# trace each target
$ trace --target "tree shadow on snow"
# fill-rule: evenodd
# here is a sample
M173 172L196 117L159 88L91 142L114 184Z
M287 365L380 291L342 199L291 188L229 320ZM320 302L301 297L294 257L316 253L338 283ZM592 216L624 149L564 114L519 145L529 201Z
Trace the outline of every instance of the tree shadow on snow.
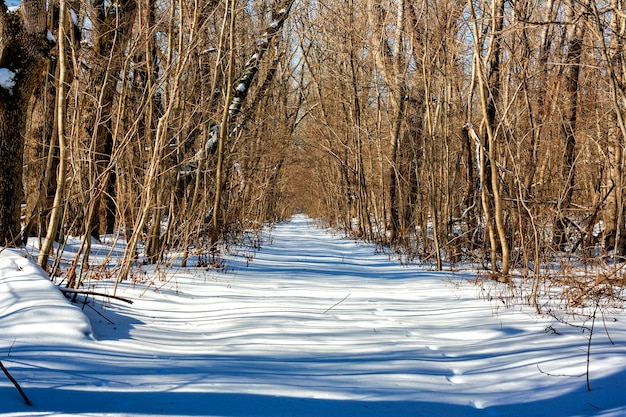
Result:
M439 403L435 395L432 401L374 401L309 398L238 393L186 392L85 391L77 390L31 388L26 391L34 404L31 408L25 406L14 389L3 384L0 388L0 412L13 413L60 413L79 416L87 413L125 415L204 416L243 417L347 417L354 416L365 417L374 416L378 417L457 416L543 416L562 417L576 415L617 415L626 410L623 399L615 398L598 402L592 394L584 391L567 394L545 400L483 408L478 407L474 404L460 405ZM626 375L607 377L602 386L623 381Z
M8 380L0 380L0 413L20 413L24 415L53 415L58 413L80 416L87 414L189 416L259 417L380 416L390 417L437 416L539 416L622 415L626 410L626 399L619 395L626 387L626 370L609 376L592 380L593 391L587 393L584 377L568 383L568 391L549 399L537 399L545 396L537 387L503 396L498 382L491 381L494 396L484 393L473 395L469 392L457 397L449 391L439 390L437 385L424 387L428 392L406 387L380 386L376 383L367 387L352 387L345 381L337 386L329 384L332 377L356 370L362 379L382 380L398 371L390 370L386 376L383 363L371 370L371 363L397 360L407 356L408 352L389 352L380 354L315 357L230 356L203 354L156 356L149 353L120 351L116 354L107 349L100 350L96 341L72 346L17 346L5 364L22 385L34 406L28 408ZM404 375L429 372L418 362L405 368ZM249 392L264 388L282 393L276 396ZM472 360L472 357L449 358L450 362ZM489 406L490 397L495 402L509 402L501 405ZM316 394L301 392L318 386ZM371 400L353 399L349 397L371 398ZM433 381L442 376L435 372Z

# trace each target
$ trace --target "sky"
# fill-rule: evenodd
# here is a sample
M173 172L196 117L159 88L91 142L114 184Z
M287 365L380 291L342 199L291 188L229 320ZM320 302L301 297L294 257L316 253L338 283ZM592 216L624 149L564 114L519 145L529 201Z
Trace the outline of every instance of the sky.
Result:
M626 317L622 311L604 310L593 338L587 374L588 322L566 324L507 298L507 290L496 283L477 285L475 270L436 272L425 266L401 266L374 246L353 241L300 215L263 233L264 241L259 250L252 240L225 254L225 270L198 269L193 258L185 269L173 258L171 267L138 266L127 281L121 282L116 293L133 304L101 295L72 305L32 260L36 249L0 251L0 361L20 384L34 406L28 407L8 379L0 373L0 417L62 416L225 416L229 417L336 416L554 416L626 416ZM92 245L92 263L111 253L112 263L123 252L123 243L108 239ZM84 288L111 295L115 284L105 272L100 280L92 279ZM80 244L80 239L69 238L67 260Z

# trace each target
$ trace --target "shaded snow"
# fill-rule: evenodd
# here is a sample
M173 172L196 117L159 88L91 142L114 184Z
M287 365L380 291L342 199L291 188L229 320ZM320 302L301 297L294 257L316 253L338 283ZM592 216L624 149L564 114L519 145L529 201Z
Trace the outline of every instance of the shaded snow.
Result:
M0 296L11 303L12 314L0 313L0 328L13 328L12 338L0 335L1 359L19 381L35 405L27 408L8 381L0 379L0 415L15 416L238 416L626 416L625 379L626 327L623 314L607 315L606 325L614 344L600 331L593 339L591 363L591 392L586 391L585 376L587 338L580 330L537 316L521 307L506 309L480 299L477 288L467 282L469 274L449 275L415 267L401 267L383 255L374 255L375 248L310 228L308 218L297 216L273 229L270 240L251 262L247 252L228 258L226 273L175 267L166 272L148 268L135 275L135 281L122 282L117 294L135 300L134 305L99 298L84 309L94 329L97 341L77 336L86 333L85 321L65 319L78 311L60 296L28 261L16 254L1 264ZM52 337L45 327L20 327L31 322L58 323L60 333L74 335L61 341ZM44 306L51 303L67 308L25 319L20 316L37 304ZM11 299L27 302L32 274L40 301L13 307ZM113 282L95 281L97 291L112 293ZM19 276L23 286L7 286L5 276Z
M74 25L78 25L78 17L75 10L71 8L70 9L70 14L72 21L72 22Z

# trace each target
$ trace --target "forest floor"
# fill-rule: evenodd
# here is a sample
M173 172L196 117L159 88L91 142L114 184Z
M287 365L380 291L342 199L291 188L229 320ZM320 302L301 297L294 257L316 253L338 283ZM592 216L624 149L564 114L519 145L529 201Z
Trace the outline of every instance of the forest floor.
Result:
M11 382L0 373L0 416L184 416L272 417L293 416L626 416L626 314L607 310L596 320L588 364L589 322L582 329L535 313L533 308L504 302L497 295L499 290L475 285L476 271L434 272L425 266L401 266L371 245L359 243L316 227L308 218L299 215L267 232L261 249L254 251L242 247L226 257L223 271L173 265L168 269L144 267L117 288L117 295L134 301L132 305L112 298L89 297L86 303L70 304L41 270L18 251L6 249L0 253L0 361L21 386L33 405L27 407ZM114 282L106 279L89 282L89 289L112 295ZM113 249L106 244L94 246L92 259Z

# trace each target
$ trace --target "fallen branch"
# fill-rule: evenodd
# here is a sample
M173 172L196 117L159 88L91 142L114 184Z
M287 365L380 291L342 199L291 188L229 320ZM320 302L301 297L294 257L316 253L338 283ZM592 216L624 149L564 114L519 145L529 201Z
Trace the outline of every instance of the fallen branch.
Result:
M560 377L579 378L580 378L586 375L584 374L573 375L569 374L556 374L550 373L545 371L540 368L539 364L536 364L536 366L540 373L542 373L542 374L554 377Z
M0 367L4 373L7 377L12 383L18 391L22 397L24 401L27 406L32 406L32 404L19 384L12 376L2 363L0 360Z
M106 297L116 299L133 305L133 301L127 298L121 297L120 296L103 293L87 290L75 289L58 287L60 291L64 293L77 294L81 294Z
M347 299L351 294L349 292L343 299L336 303L332 306L330 307L325 311L321 314L325 314L332 309Z

